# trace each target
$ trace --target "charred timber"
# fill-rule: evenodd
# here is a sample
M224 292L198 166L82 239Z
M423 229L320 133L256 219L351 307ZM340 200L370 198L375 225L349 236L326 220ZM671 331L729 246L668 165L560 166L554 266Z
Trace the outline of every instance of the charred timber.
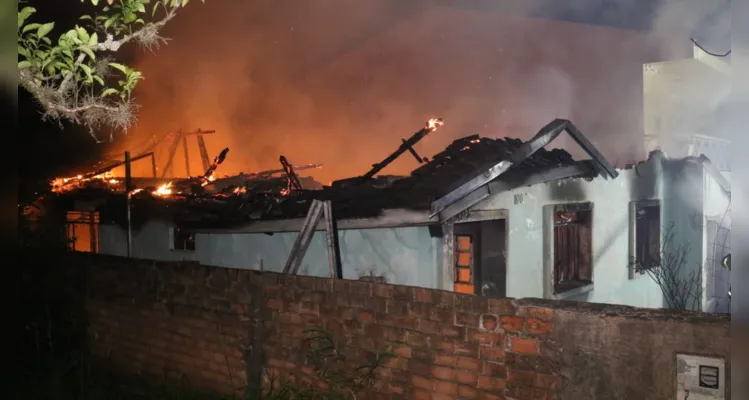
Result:
M394 161L401 155L407 151L412 151L412 154L420 160L418 156L412 148L417 143L429 134L435 130L437 126L442 124L442 119L431 120L426 125L426 126L415 133L408 140L403 140L398 149L379 163L373 165L373 168L353 182L356 185L369 181L378 173Z

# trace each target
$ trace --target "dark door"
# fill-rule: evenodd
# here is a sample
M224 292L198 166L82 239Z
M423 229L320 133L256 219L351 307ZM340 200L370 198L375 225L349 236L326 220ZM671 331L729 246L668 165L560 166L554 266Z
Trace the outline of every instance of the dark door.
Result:
M473 294L491 297L504 297L506 293L505 285L506 265L505 248L506 250L505 220L490 220L486 221L461 223L454 225L454 261L453 266L454 288L456 292Z

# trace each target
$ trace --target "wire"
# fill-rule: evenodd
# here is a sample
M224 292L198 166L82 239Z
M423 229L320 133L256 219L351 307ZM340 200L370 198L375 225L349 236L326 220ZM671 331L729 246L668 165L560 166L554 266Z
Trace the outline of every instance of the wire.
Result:
M731 50L728 50L726 53L722 54L713 53L709 51L708 51L697 42L694 38L690 38L690 39L694 45L696 45L699 49L708 54L712 56L719 57L725 57L731 54Z

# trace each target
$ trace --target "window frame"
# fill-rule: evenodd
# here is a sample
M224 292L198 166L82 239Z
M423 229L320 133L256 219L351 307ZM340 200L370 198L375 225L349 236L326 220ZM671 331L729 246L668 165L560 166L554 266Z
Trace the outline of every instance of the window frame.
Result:
M170 231L170 250L175 251L190 253L194 253L196 250L196 233L181 229L177 227L172 227ZM178 246L178 242L179 238L182 244L182 246ZM189 243L193 243L190 249ZM184 236L181 239L180 236Z
M661 256L663 249L663 216L662 203L660 199L638 199L630 202L629 213L629 237L628 272L628 277L630 280L637 279L638 277L647 275L647 270L653 271L657 271L658 266L652 266L646 269L640 269L637 267L639 260L637 258L640 252L637 235L638 229L638 214L642 209L658 207L658 255Z
M576 203L565 203L553 204L548 206L548 221L549 227L547 235L548 244L547 247L548 255L547 262L549 267L548 269L547 282L545 291L548 297L554 299L562 299L578 295L593 290L595 279L594 256L595 252L593 247L594 223L594 212L595 208L593 202L580 202ZM556 247L557 241L557 221L556 223L557 216L560 212L573 213L586 212L588 220L585 224L590 233L588 247L589 249L588 260L589 258L590 280L579 280L580 285L562 291L558 291L557 274L557 251Z
M65 239L69 241L67 248L71 251L96 254L99 254L99 235L100 215L98 211L82 211L72 210L65 213ZM88 250L76 250L76 244L79 238L75 235L78 228L88 230L89 238Z

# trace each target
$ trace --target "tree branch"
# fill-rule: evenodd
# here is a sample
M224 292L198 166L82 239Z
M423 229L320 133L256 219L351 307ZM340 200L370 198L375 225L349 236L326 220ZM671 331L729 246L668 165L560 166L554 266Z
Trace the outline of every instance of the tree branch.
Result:
M177 7L173 7L168 9L166 16L157 22L149 22L139 29L132 33L123 37L118 40L114 40L113 34L107 34L107 38L104 42L89 46L84 46L93 51L107 51L116 52L123 45L133 40L142 39L148 34L153 34L163 27L169 21L176 16L176 11ZM75 74L75 72L81 64L86 59L86 54L82 52L77 58L72 71L66 74L58 89L59 94L65 93L70 85L70 81Z

